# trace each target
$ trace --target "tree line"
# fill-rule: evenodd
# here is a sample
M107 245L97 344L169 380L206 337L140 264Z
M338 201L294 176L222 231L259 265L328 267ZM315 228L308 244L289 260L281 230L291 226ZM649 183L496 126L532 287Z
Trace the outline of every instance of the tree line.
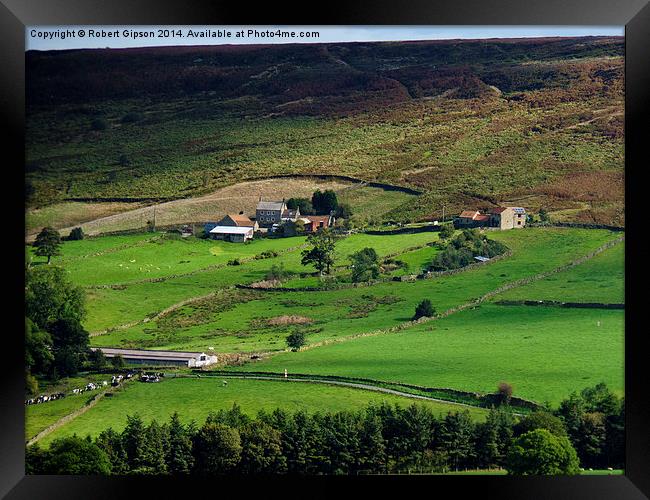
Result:
M200 428L194 421L184 425L176 413L162 425L153 419L148 425L137 415L127 417L127 424L122 432L107 428L94 439L74 436L54 440L47 450L34 444L26 449L26 470L28 474L189 474L204 475L227 474L326 474L339 475L446 472L451 470L504 468L511 474L578 474L581 467L623 467L624 454L623 427L624 412L623 402L610 392L603 383L566 398L555 412L548 409L534 412L518 419L507 405L491 409L484 422L473 422L468 411L438 415L426 406L415 404L405 407L386 403L372 404L359 411L321 412L310 414L301 410L293 413L279 407L271 412L260 411L255 417L249 417L236 404L230 409L210 413Z

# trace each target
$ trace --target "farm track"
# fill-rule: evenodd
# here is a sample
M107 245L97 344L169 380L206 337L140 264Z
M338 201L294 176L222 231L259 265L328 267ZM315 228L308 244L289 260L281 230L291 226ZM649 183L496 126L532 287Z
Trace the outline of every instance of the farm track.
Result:
M80 408L66 415L37 434L28 441L27 442L27 447L35 443L44 437L50 434L59 428L86 412L93 407L107 394L112 394L119 390L122 390L126 384L131 382L135 379L122 381L122 384L116 387L110 387L102 392L95 394L90 401Z
M340 386L400 396L415 399L455 405L468 408L481 408L477 406L444 399L430 397L378 386L374 385L341 381L331 380L316 377L314 378L291 378L293 377L282 378L271 376L267 377L258 375L229 375L219 374L218 377L225 378L241 379L246 380L246 379L276 381L301 382L319 384Z

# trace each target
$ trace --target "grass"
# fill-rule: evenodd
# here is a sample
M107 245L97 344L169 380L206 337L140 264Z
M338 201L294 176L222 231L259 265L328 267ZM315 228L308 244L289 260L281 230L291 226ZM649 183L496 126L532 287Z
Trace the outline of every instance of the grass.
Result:
M367 287L315 292L263 292L257 297L207 315L199 315L193 306L182 307L177 314L177 319L190 318L185 321L163 325L151 322L91 339L94 345L109 346L149 347L171 349L204 349L212 347L221 352L252 352L283 349L287 330L283 328L262 329L250 326L253 320L288 315L306 316L315 320L308 330L308 344L394 327L410 320L416 304L428 297L439 312L474 299L504 284L557 267L583 255L617 235L608 231L565 229L531 229L491 234L505 243L514 251L511 257L476 269L449 276L409 283L389 282ZM222 285L250 280L270 267L270 262L260 261L235 270L227 268L163 282L129 286L126 290L95 290L93 310L105 320L109 313L122 320L131 317L139 319L152 310L162 309L162 302L181 301L182 297L208 293L218 282ZM299 269L299 255L293 252L282 259L289 269ZM400 235L392 237L378 236L373 238L384 238L410 246L409 239ZM360 235L355 248L369 244L370 236Z
M298 352L283 353L240 369L277 372L286 369L292 373L350 376L436 387L448 387L469 391L494 392L499 382L506 381L513 384L515 396L556 404L571 393L604 380L619 396L623 392L624 332L624 315L623 311L550 308L534 308L523 306L499 306L487 304L433 322L420 325L395 333L357 339Z
M568 302L583 302L624 303L624 243L621 243L586 262L568 271L555 275L525 286L511 290L499 295L497 300L560 300Z
M221 378L204 377L200 379L190 378L167 379L157 384L134 383L110 397L102 399L97 405L43 439L42 443L47 444L57 437L75 434L82 436L88 434L95 436L109 427L119 431L126 425L126 415L139 414L146 422L156 418L159 422L167 421L173 412L177 411L184 422L194 420L201 424L210 411L230 408L236 403L246 413L254 417L261 410L271 411L279 407L289 411L305 410L309 412L350 410L361 409L372 403L378 404L384 401L401 405L422 404L443 415L450 411L464 411L466 407L450 404L415 400L404 397L357 389L299 382L267 381L228 379L228 386L223 386ZM469 407L470 415L476 420L484 420L487 411Z
M61 256L53 258L53 263L65 267L73 283L84 286L121 285L116 288L88 288L88 316L84 324L91 332L146 318L176 303L239 283L249 283L263 279L274 263L283 263L286 269L293 272L313 272L314 268L301 266L299 247L306 243L303 237L255 240L250 244L238 244L193 238L179 240L165 239L159 235L147 233L127 236L108 236L63 243ZM382 257L437 239L435 233L421 233L411 240L397 236L376 236L356 234L339 241L337 245L337 263L348 265L347 256L366 246L374 246ZM267 250L274 250L282 255L275 258L243 262L241 266L226 266L227 262L235 258L249 259ZM34 265L46 262L46 258L33 256L33 247L28 247ZM141 281L169 277L165 282L153 283Z
M139 243L131 245L95 256L86 254L83 258L67 258L70 254L74 255L74 249L68 254L67 250L69 246L84 247L83 242L70 242L63 245L62 263L74 284L85 286L92 285L123 284L139 280L160 278L192 272L213 266L224 266L231 260L237 258L242 260L249 259L268 250L273 250L279 253L304 244L305 238L262 239L254 240L250 243L242 244L196 238L168 239L162 234L157 237L143 240L135 240ZM122 238L112 236L98 239L118 240ZM36 258L34 262L46 261L46 258ZM56 257L53 262L57 263Z
M39 380L40 389L38 394L50 394L58 392L67 393L65 398L34 405L25 406L25 433L28 440L65 416L83 407L98 391L93 391L80 394L71 394L72 389L84 387L87 383L92 382L110 381L112 373L85 376L81 375L67 378L54 382Z

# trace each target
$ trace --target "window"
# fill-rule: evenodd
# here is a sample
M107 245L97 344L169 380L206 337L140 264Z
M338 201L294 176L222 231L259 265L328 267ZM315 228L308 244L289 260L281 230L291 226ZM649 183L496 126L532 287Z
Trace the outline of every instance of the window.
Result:
M205 355L201 355L200 357L200 361L204 361L206 360L206 356Z

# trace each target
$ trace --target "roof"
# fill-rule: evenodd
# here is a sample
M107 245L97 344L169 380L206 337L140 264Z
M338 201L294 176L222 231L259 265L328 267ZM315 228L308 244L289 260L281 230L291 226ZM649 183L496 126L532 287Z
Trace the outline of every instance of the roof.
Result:
M257 210L271 210L282 211L286 203L282 202L263 201L259 201L257 205Z
M524 208L520 207L511 207L516 214L525 214L526 212Z
M477 216L473 218L476 221L487 221L490 219L489 215L484 214L475 215Z
M506 210L508 208L506 207L496 207L489 209L489 212L493 214L499 214Z
M325 223L329 223L330 217L329 215L317 216L313 216L309 215L311 216L306 216L307 219L312 222L316 222L318 223L322 221Z
M219 233L224 234L241 234L243 235L248 234L253 231L253 227L228 226L217 226L209 231L211 234L215 234Z
M459 216L461 218L467 218L474 219L480 213L477 211L464 210Z
M112 356L119 355L126 358L147 359L174 360L184 360L195 359L207 353L201 352L164 351L130 349L108 348L94 348L94 350L101 350L105 355Z
M282 213L282 217L289 218L295 218L297 215L297 210L295 209L287 209Z
M243 226L254 227L255 223L248 217L244 215L238 214L229 214L225 216L228 217L234 221L237 225L238 226Z

